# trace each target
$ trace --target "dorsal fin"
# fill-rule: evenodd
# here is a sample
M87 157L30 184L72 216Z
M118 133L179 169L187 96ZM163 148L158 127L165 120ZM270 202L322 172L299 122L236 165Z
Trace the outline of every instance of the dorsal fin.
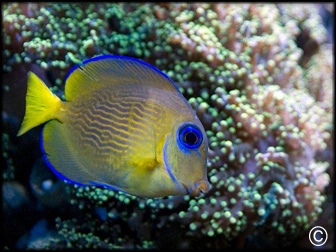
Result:
M101 55L82 62L82 65L76 66L70 70L66 78L65 93L65 97L67 101L72 101L75 97L84 93L92 91L100 87L122 83L130 83L144 85L161 89L174 92L179 92L178 88L168 76L153 66L149 65L149 64L134 58L122 56L106 55Z

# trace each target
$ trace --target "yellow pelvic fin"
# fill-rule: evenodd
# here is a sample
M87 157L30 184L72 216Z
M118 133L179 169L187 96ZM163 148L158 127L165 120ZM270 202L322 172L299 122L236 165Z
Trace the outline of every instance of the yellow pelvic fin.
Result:
M145 172L151 170L152 170L157 167L158 163L157 160L156 160L152 158L137 158L139 159L135 159L130 162L138 171Z
M28 72L28 79L26 101L26 106L25 115L19 131L17 137L25 133L31 129L35 127L52 119L57 118L57 114L60 110L61 104L61 100L49 90L45 83L35 74L32 72Z

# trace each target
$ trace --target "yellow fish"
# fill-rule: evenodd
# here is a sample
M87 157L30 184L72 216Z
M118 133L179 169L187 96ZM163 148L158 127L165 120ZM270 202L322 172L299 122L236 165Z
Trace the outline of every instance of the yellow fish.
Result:
M142 61L125 56L102 55L88 60L70 70L67 76L65 86L65 102L51 92L43 82L32 72L28 72L28 85L25 116L18 134L20 136L32 128L46 122L41 137L41 147L45 160L53 172L61 178L70 182L81 185L95 185L144 197L158 197L189 194L195 197L209 190L206 167L208 143L204 128L191 107L170 78L158 69Z

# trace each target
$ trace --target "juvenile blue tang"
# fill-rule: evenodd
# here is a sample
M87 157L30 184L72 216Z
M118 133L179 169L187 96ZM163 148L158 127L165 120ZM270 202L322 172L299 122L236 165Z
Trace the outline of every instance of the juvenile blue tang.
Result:
M46 122L41 137L41 148L48 165L59 177L75 184L100 186L144 197L158 197L187 194L197 196L209 190L206 165L207 159L208 143L204 128L191 107L170 78L158 69L142 61L128 57L108 55L102 55L88 60L70 70L67 76L65 86L65 102L51 92L43 82L32 72L28 72L28 85L25 115L18 136L39 125Z

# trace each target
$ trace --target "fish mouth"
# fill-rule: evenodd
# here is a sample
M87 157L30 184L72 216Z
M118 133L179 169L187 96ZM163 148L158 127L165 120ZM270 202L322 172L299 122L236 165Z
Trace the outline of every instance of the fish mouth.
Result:
M201 180L196 182L191 186L189 187L182 183L183 186L186 190L188 194L194 197L197 197L201 195L201 193L207 193L209 191L210 187L210 185L208 181L204 180Z

